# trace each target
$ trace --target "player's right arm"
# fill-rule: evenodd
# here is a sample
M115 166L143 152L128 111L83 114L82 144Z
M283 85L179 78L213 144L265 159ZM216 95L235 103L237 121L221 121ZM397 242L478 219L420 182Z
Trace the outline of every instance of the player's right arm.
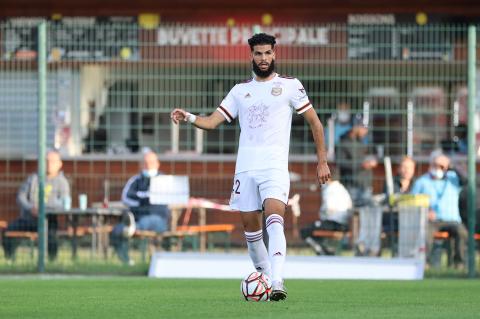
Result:
M195 126L202 129L209 130L214 129L218 126L225 121L225 117L217 110L211 114L207 116L194 115L188 112L183 109L175 108L171 113L171 118L174 123L178 124L183 121L184 122L189 121Z
M214 129L218 126L225 121L230 123L238 115L238 110L235 95L239 85L235 85L223 100L217 109L211 114L207 116L201 116L192 114L188 112L183 109L178 108L174 109L171 113L171 118L174 123L178 124L183 121L187 121L191 123L195 126L202 129L209 130Z

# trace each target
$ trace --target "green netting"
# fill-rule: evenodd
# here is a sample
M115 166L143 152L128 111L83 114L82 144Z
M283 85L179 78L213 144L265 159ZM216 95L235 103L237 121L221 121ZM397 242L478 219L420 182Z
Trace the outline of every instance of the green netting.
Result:
M49 22L47 41L48 55L47 146L59 149L65 159L64 171L72 183L74 207L79 193L89 193L91 202L102 201L104 180L109 180L111 200L119 200L121 189L128 178L137 171L138 153L147 146L160 154L165 172L187 174L192 178L192 195L221 200L228 200L240 130L237 122L200 135L192 125L182 125L177 133L170 120L170 111L175 107L184 107L196 114L208 114L214 111L232 86L252 76L248 46L245 41L252 33L253 26L226 27L222 25L165 25L156 30L141 29L135 22L107 21L87 18L63 22ZM337 106L346 103L353 114L359 113L367 117L370 130L366 142L377 157L392 156L395 165L404 154L413 155L422 164L433 149L442 148L450 154L465 155L467 76L467 27L460 25L390 25L386 26L364 25L320 24L316 25L284 25L268 29L280 35L277 50L277 69L279 73L295 76L301 80L326 130L330 159L335 166L334 127L338 120ZM36 19L13 20L0 24L0 200L0 220L11 221L19 214L15 196L21 181L36 168L37 97ZM301 116L294 116L291 141L291 169L302 177L292 184L292 191L305 198L300 226L316 218L319 202L315 179L315 149L309 128ZM379 169L371 187L377 192L383 192L383 170ZM235 241L241 243L241 235Z

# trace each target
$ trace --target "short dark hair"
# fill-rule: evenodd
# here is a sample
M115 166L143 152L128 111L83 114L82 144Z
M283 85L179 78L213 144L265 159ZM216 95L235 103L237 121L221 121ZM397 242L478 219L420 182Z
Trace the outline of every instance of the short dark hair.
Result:
M269 35L265 33L260 33L253 35L249 40L248 38L248 43L251 49L251 51L253 51L253 47L257 45L266 45L271 44L272 48L273 49L276 42L275 37L271 35Z

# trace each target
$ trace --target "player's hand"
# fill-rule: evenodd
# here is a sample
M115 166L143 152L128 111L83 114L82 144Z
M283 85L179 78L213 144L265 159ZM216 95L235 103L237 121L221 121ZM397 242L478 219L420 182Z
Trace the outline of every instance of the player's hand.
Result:
M330 168L329 170L328 163L326 162L322 162L317 165L317 174L318 182L321 184L325 184L331 177Z
M175 124L179 124L180 121L187 121L187 113L186 111L182 109L177 108L173 110L170 115L172 120Z

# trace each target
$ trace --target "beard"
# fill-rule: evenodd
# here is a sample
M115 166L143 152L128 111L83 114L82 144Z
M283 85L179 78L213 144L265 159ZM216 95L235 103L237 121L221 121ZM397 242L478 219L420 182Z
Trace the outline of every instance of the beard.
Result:
M252 60L252 65L254 73L260 78L266 78L268 77L274 72L275 68L275 62L273 59L268 68L269 69L264 70L264 71L260 69L258 65Z

